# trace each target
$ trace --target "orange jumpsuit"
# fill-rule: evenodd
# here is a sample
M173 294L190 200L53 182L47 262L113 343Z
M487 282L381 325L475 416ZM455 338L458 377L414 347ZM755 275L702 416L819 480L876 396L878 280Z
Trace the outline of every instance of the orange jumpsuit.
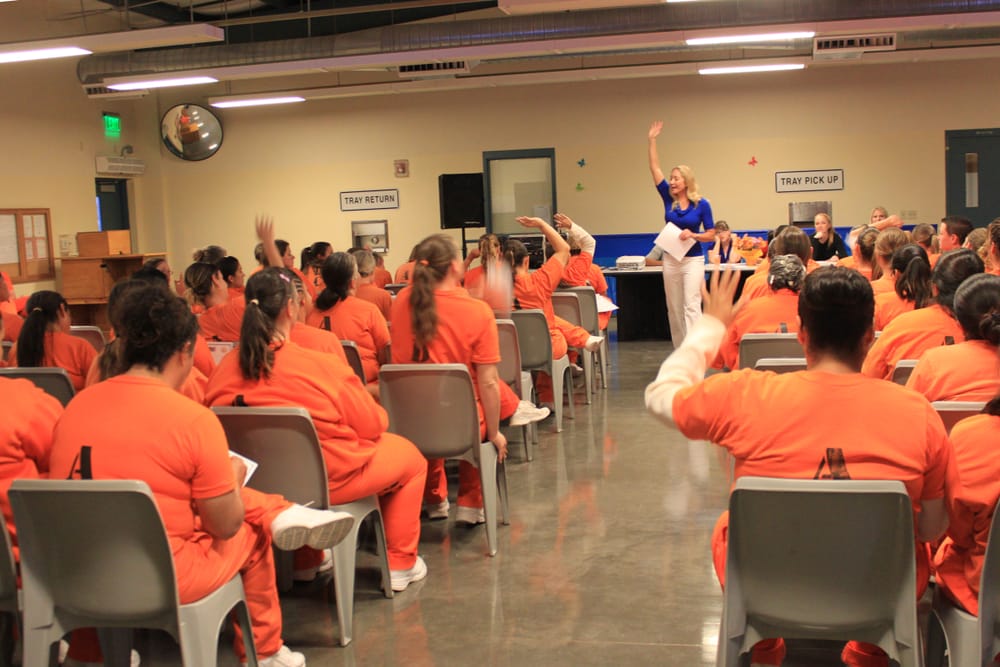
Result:
M740 309L730 326L713 365L719 368L726 367L732 369L738 368L739 343L744 335L750 333L775 333L780 331L783 323L787 333L799 333L798 304L798 293L787 289L781 289L766 296L752 300Z
M53 429L64 409L60 402L25 379L0 378L0 402L4 407L4 417L0 423L0 505L11 539L15 561L19 561L19 552L16 528L8 498L9 486L14 479L38 479L48 472Z
M322 311L314 309L305 320L308 325L331 331L341 340L350 340L357 344L364 369L367 383L377 381L379 365L379 356L384 348L390 341L389 331L385 319L375 305L353 296L349 296L335 304L332 308Z
M358 287L355 294L357 298L366 301L375 305L383 316L388 324L391 320L391 313L393 301L392 295L386 290L378 287L373 284L366 284Z
M243 316L246 306L245 298L241 296L230 300L225 303L209 308L199 315L199 324L202 334L206 339L219 341L234 342L239 340Z
M428 357L425 363L464 363L472 377L479 416L481 438L486 438L486 426L477 379L477 365L497 365L500 361L499 342L496 321L492 311L485 302L472 298L464 288L449 290L435 289L435 310L438 318L436 335L427 348ZM397 296L393 305L395 324L392 330L392 363L421 363L414 355L414 340L412 328L411 288L405 288ZM479 508L483 506L481 482L477 468L465 461L459 463L459 481L458 506ZM424 496L424 504L436 505L446 500L448 495L443 459L430 459L428 463L427 481ZM509 418L517 408L519 399L505 382L497 380L501 398L500 419Z
M301 322L296 322L293 326L289 336L291 341L307 349L334 355L343 363L347 364L347 358L339 338L331 332L307 325Z
M394 283L408 283L412 280L412 276L415 265L415 261L411 260L397 268L394 278Z
M875 295L875 306L874 325L876 331L882 331L894 319L902 313L913 311L915 305L913 301L903 299L894 291Z
M206 376L210 375L215 366L214 358L205 338L199 333L195 339L194 352L194 367Z
M67 371L75 391L79 392L84 388L87 375L94 360L98 353L90 343L78 337L58 331L45 333L44 351L41 367L59 367ZM10 350L9 363L12 367L17 366L17 343Z
M552 303L552 294L562 279L564 266L555 256L544 263L540 269L529 274L515 274L514 283L514 295L520 309L539 309L544 312L550 331L554 360L566 355L568 346L583 347L591 335L580 327L571 324L555 316Z
M23 323L23 319L16 314L5 311L0 311L4 327L4 332L3 341L16 342L20 333Z
M597 294L607 296L608 286L602 271L593 264L593 256L585 251L571 257L564 271L562 283L571 286L591 286ZM611 318L611 312L600 312L598 315L599 327L602 331L606 330Z
M882 276L882 277L871 282L872 289L875 296L882 294L895 292L895 280L885 275Z
M50 478L139 479L149 484L165 526L173 554L180 603L185 604L201 599L240 572L242 576L257 652L266 657L280 650L282 621L275 581L269 526L272 520L291 505L282 498L239 487L230 464L227 439L217 418L208 409L184 397L156 378L122 375L104 381L80 393L67 408L55 429L50 465ZM246 514L241 529L230 539L216 539L202 529L194 501L223 496L239 488ZM83 446L89 450L90 470L86 470L81 457ZM245 660L238 626L235 650ZM136 446L138 436L143 446Z
M766 260L767 264L767 268L762 271L759 266L753 274L745 281L741 296L742 300L754 299L767 296L772 292L768 283L769 260ZM811 258L806 265L806 269L807 275L821 266Z
M861 372L870 377L890 379L896 365L902 360L919 359L924 352L935 347L948 344L949 340L953 343L963 342L965 337L961 327L952 315L937 303L924 308L901 314L889 323L869 350Z
M1000 392L1000 356L996 347L983 340L971 340L957 344L933 348L924 352L910 376L906 386L924 395L928 401L989 401Z
M335 504L350 502L373 494L379 494L384 519L390 566L393 570L409 570L415 563L420 530L419 515L426 476L426 461L413 444L397 435L386 433L388 422L386 413L364 388L350 367L329 355L305 349L293 342L287 342L276 349L272 377L262 380L245 380L241 374L237 355L229 355L222 360L209 380L206 398L207 405L233 405L238 395L250 407L285 406L302 406L310 413L321 443L329 480L330 503Z
M375 285L380 288L383 288L387 285L393 282L392 278L393 278L392 274L383 268L377 266L373 273L373 280Z
M979 586L994 508L1000 496L1000 459L996 455L997 438L1000 433L1000 416L977 415L963 420L954 426L950 435L960 484L948 495L950 523L945 537L934 557L935 577L938 585L953 600L971 614L978 615Z

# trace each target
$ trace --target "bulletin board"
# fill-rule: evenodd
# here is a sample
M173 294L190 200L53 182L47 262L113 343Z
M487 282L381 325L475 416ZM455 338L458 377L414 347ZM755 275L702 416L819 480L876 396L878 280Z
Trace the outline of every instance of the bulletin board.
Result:
M49 209L0 209L0 271L6 272L14 283L51 279L55 276L50 213Z

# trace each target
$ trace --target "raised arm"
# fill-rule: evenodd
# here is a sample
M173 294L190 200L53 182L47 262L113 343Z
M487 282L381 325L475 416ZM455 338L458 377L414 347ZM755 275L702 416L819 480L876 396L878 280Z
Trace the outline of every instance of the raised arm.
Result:
M567 241L551 226L541 218L522 216L516 219L521 225L527 228L537 229L544 235L545 239L553 248L553 257L557 257L564 266L568 263L570 247Z
M553 219L558 229L566 231L570 237L582 251L593 256L596 249L596 241L589 233L578 224L574 223L568 216L561 214L556 214Z
M275 243L275 235L273 219L269 216L257 216L255 223L256 233L263 246L268 267L279 267L283 266L283 261Z
M648 134L648 144L649 166L652 177L655 185L659 185L665 178L659 161L656 142L663 126L663 121L654 121L651 125Z

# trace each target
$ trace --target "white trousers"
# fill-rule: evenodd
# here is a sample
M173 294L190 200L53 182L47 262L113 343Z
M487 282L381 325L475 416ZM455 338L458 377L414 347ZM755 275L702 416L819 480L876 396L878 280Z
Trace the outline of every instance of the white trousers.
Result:
M705 262L703 256L688 257L678 260L668 254L663 254L662 272L668 317L672 343L675 349L683 342L687 332L702 315L702 303L701 288L705 280Z

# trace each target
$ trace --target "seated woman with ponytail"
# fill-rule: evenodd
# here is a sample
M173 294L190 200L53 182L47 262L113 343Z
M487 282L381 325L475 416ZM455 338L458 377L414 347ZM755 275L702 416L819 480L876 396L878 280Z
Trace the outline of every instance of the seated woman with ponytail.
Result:
M436 234L418 244L412 282L398 294L393 304L392 363L462 363L468 368L476 394L480 425L480 437L493 443L501 461L506 457L506 439L499 429L499 421L511 418L511 425L522 425L545 418L549 411L521 401L505 382L499 380L496 366L500 359L497 325L491 308L484 302L471 297L461 286L463 265L454 242L447 236ZM476 524L484 522L481 483L477 469L465 460L459 463L459 480L457 522ZM429 460L424 501L430 519L446 519L449 511L448 492L443 459Z
M243 297L237 297L230 299L229 290L220 270L216 265L202 262L196 262L189 266L184 273L184 282L187 288L185 295L193 311L197 316L202 335L209 340L236 342L239 338L239 331L245 304Z
M564 271L560 287L591 286L597 294L607 297L608 285L600 268L593 263L597 243L592 236L567 216L558 213L554 218L558 229L575 232L570 237L570 258ZM598 313L599 330L605 331L610 321L611 311ZM715 223L717 232L723 224L727 235L729 227L723 220ZM718 248L719 240L717 236L716 244Z
M218 266L220 270L222 277L227 286L229 297L231 300L242 296L244 291L245 277L240 261L235 257L231 256L227 256L218 262Z
M933 290L931 278L932 272L926 252L920 245L913 243L897 249L893 253L888 272L894 281L893 291L875 295L875 316L874 323L876 331L881 331L900 314L924 307L930 304L933 298Z
M238 353L224 357L209 380L206 398L207 405L302 406L310 413L319 437L329 477L330 503L347 503L377 493L380 497L386 535L393 590L400 590L427 575L426 564L416 555L420 531L419 512L426 476L426 461L413 444L399 436L387 433L387 413L369 395L349 366L330 355L305 349L288 338L298 315L298 302L292 282L278 270L270 267L249 278L246 288L247 307L242 326Z
M22 368L37 367L58 367L66 370L76 391L82 390L89 370L98 353L93 346L81 338L70 335L71 319L66 300L59 293L45 290L33 293L26 303L26 316L16 343L10 353L11 364Z
M464 263L465 269L463 280L463 285L470 293L478 297L484 288L484 283L492 270L503 261L501 245L498 237L494 234L484 234L479 239L477 248L469 253ZM479 266L470 268L472 261L478 258L480 262Z
M892 261L895 251L910 243L907 233L896 227L891 227L880 232L876 239L874 254L876 262L873 266L872 283L873 292L877 296L881 294L893 292L897 275L892 270Z
M334 332L339 339L353 341L358 347L367 382L376 382L378 378L379 361L385 347L390 341L389 331L385 320L377 306L354 296L358 272L355 258L348 253L337 252L332 254L325 260L322 271L325 287L315 300L314 308L307 318L307 324Z
M954 313L965 334L966 341L926 351L920 358L907 383L908 387L921 393L930 401L988 401L1000 392L1000 276L979 273L964 281L954 295Z

